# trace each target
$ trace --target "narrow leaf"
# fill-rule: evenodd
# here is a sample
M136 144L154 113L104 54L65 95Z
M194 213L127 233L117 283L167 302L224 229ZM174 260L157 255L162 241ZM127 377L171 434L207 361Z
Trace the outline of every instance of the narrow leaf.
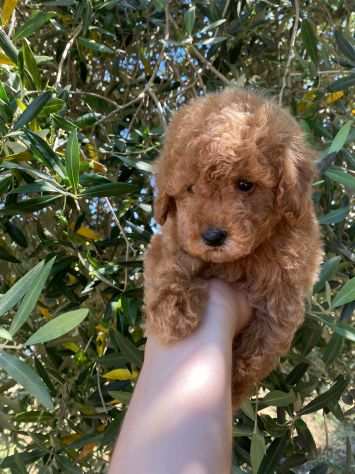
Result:
M196 7L194 6L192 6L185 12L184 17L185 31L190 35L191 35L194 27L196 16Z
M349 208L348 206L337 209L333 210L332 210L326 214L319 217L319 223L323 225L328 224L336 224L341 222L345 219L349 212Z
M39 113L44 106L49 100L53 94L50 92L45 92L34 99L20 116L14 125L13 130L17 130L21 128L34 119Z
M325 408L329 408L338 402L339 399L348 384L348 380L341 375L337 377L336 381L332 387L324 393L320 395L313 400L298 412L299 415L305 415Z
M301 34L304 45L307 52L313 63L316 64L318 63L318 53L317 46L318 40L313 26L309 20L303 19L302 23Z
M36 11L32 15L24 24L17 29L14 35L14 40L18 40L22 38L28 37L37 31L54 16L54 12L50 12Z
M37 90L41 90L42 86L40 74L36 59L32 51L29 43L27 39L24 39L22 48L24 61L25 66L31 78L33 83Z
M31 314L37 303L37 301L44 287L53 265L56 257L54 257L48 262L40 269L36 275L36 279L32 280L32 285L29 291L25 294L24 298L21 303L15 316L10 327L10 333L14 336L17 332L27 320Z
M337 133L332 142L329 148L328 153L328 154L335 153L339 152L344 146L346 142L350 132L352 125L352 121L350 120L343 125Z
M62 336L72 330L76 327L85 319L89 312L90 311L84 308L64 313L53 319L40 328L26 341L25 345L32 345L40 343L44 343Z
M18 59L18 54L19 54L17 49L9 38L3 30L4 29L0 28L0 46L3 50L7 57L11 59L12 62L16 64Z
M23 248L27 248L28 245L26 237L22 230L17 226L13 223L9 221L8 221L4 223L4 225L5 229L11 238L15 243Z
M288 432L281 437L275 439L269 447L260 465L259 470L259 474L274 474L278 465L280 460L284 455L288 440Z
M332 307L334 308L338 307L355 300L355 277L354 277L348 281L347 282L336 295L332 302Z
M59 176L63 178L65 177L64 168L63 164L56 153L52 150L45 140L44 140L38 135L34 133L29 130L25 130L25 136L29 141L31 146L31 150L38 154L47 166L57 172Z
M355 176L353 176L340 168L334 167L330 167L325 173L325 175L330 179L343 185L348 188L355 189Z
M41 261L33 268L17 281L4 295L0 297L0 316L1 316L14 307L22 298L29 290L33 286L33 281L37 278L37 274L40 272L44 265L44 261Z
M285 407L294 402L295 398L295 396L293 391L289 392L284 392L280 390L274 390L270 392L259 402L264 406L272 406Z
M118 332L118 331L114 331L111 333L114 341L117 345L121 353L126 357L127 361L134 365L136 367L140 368L143 363L143 352L138 349L132 342Z
M24 213L37 211L44 208L49 206L49 204L57 200L63 196L61 195L55 195L53 196L47 196L30 199L24 200L19 203L15 204L11 204L1 209L0 210L0 216L10 216Z
M11 340L13 340L12 335L5 329L0 327L0 339Z
M253 474L258 474L261 463L266 451L265 446L265 440L262 434L258 432L254 432L251 439L251 446L250 453L252 469Z
M323 355L323 360L324 362L327 366L334 362L340 354L343 348L344 344L344 338L338 334L334 332L330 340L324 350Z
M345 90L353 86L355 86L355 74L350 74L350 75L339 79L335 81L328 86L328 91L333 92L341 90Z
M351 61L355 63L355 49L350 42L341 31L336 31L334 34L339 50Z
M17 0L4 0L2 8L1 18L2 24L3 26L7 26L11 18L13 12L17 4Z
M332 257L322 264L321 270L318 281L317 282L314 289L315 292L320 292L324 287L326 281L330 281L332 278L334 274L336 274L341 258L340 256L335 256L333 257Z
M75 128L70 135L68 139L66 150L66 167L69 180L72 186L75 193L76 193L78 188L79 182L80 158L80 151L78 139L77 135L77 131Z
M85 197L97 197L114 196L118 196L124 194L131 193L137 190L136 186L131 184L118 182L112 183L103 184L95 186L88 188L81 193L80 196Z
M115 51L111 48L103 44L95 42L94 40L81 37L79 39L79 43L84 47L100 53L109 54L115 54Z
M25 389L29 393L35 397L44 407L50 410L53 409L53 404L49 394L47 386L45 385L43 381L33 369L21 360L14 356L0 351L0 367L4 369L8 374L11 377Z

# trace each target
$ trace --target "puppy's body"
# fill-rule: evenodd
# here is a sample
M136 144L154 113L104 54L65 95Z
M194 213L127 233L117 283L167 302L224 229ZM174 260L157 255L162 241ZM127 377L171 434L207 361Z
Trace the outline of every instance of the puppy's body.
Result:
M271 371L281 355L289 349L294 333L303 320L305 297L312 287L316 279L321 258L321 249L318 224L315 218L311 197L311 184L313 175L312 152L305 143L300 128L290 115L271 101L247 91L231 90L197 99L176 113L168 129L164 147L156 168L158 193L155 203L155 217L162 226L162 234L153 237L145 258L145 311L148 327L166 343L172 342L188 336L199 324L207 298L205 278L217 277L245 288L254 311L250 325L234 340L233 401L235 408L257 383Z

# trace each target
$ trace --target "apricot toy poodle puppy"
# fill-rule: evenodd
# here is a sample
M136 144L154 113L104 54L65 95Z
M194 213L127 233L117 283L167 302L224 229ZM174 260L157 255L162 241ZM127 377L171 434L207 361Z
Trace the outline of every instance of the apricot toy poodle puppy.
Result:
M160 234L153 236L145 257L145 314L147 328L165 343L171 343L190 335L199 325L207 298L206 279L214 277L233 283L246 290L253 312L251 322L233 342L233 403L234 409L276 365L280 356L288 351L296 330L303 321L305 296L309 293L317 277L322 253L318 226L311 198L314 153L305 142L302 131L290 114L271 100L247 90L228 89L222 92L195 99L175 114L168 128L162 153L156 164L157 192L154 205L155 219L162 226Z

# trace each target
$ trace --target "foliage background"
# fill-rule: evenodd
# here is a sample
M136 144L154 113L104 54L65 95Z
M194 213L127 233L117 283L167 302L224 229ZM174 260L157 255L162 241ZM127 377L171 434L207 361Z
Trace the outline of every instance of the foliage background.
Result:
M1 217L0 264L0 439L1 471L17 473L104 472L143 358L144 339L141 327L142 257L154 225L151 216L151 162L157 155L169 115L189 98L232 85L262 89L288 107L300 121L310 141L319 149L319 177L314 184L314 199L324 235L325 263L308 308L306 322L297 334L292 351L265 382L258 396L246 403L236 419L234 431L234 472L271 473L350 473L354 467L354 372L353 345L355 332L352 322L355 305L354 253L355 229L354 217L355 161L353 154L354 117L355 51L351 38L354 32L354 2L350 0L259 1L75 0L31 1L3 0L0 36L0 119L1 151L0 174ZM325 424L334 417L341 421L344 443L336 461L330 451L319 452L303 415L316 412L323 414Z

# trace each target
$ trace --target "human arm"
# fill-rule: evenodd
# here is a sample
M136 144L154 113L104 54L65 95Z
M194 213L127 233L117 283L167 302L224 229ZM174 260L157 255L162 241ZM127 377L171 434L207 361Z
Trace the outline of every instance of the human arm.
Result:
M244 327L251 315L245 296L220 281L211 280L209 284L209 299L201 325L191 336L172 345L161 345L153 334L148 335L144 364L119 436L111 462L109 474L129 473L160 474L226 474L230 471L232 438L231 373L233 336Z

